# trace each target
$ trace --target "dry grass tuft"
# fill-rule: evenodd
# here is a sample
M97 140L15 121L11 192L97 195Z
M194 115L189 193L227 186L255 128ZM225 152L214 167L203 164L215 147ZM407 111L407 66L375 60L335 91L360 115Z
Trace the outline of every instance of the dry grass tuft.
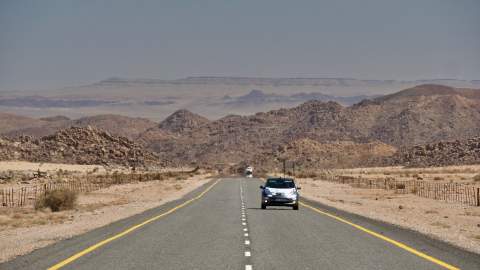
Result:
M434 222L430 224L430 225L443 228L446 229L450 228L452 226L439 222Z
M48 191L42 198L38 199L35 203L35 209L39 209L50 208L52 212L56 212L66 210L72 209L75 207L78 196L77 192L64 189L56 190Z
M29 227L41 225L62 223L69 218L65 214L61 213L53 213L48 209L43 209L39 211L35 211L34 209L20 208L14 209L0 209L0 228L14 228Z

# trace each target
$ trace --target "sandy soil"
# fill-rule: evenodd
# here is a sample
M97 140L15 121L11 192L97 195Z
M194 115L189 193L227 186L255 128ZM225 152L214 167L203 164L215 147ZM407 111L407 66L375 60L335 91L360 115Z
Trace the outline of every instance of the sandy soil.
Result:
M36 249L73 236L78 235L113 222L142 212L149 209L179 198L209 181L210 174L192 176L186 180L174 180L154 181L113 186L87 194L80 194L78 201L78 206L75 210L53 213L46 211L35 211L31 209L0 209L0 263L16 256L28 253Z
M20 161L0 161L0 172L11 171L36 171L40 169L43 172L51 172L60 170L76 172L87 172L92 171L96 169L100 172L105 172L104 167L99 165L82 165L70 164L48 163L40 163Z
M421 179L425 181L446 182L474 182L474 177L480 174L480 165L466 165L462 166L451 166L439 167L417 168L393 167L379 167L365 168L339 169L331 170L328 172L339 175L348 175L356 177L378 178L393 177L398 180L406 180Z
M460 204L449 203L418 197L412 194L401 195L395 194L391 190L365 189L353 188L348 185L310 179L297 179L298 184L302 187L301 195L305 197L346 211L411 229L480 254L480 207L468 206Z

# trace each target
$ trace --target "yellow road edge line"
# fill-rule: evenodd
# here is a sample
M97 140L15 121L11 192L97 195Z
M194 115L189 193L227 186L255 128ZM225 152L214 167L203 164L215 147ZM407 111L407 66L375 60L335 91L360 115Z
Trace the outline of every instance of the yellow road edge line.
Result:
M424 259L443 267L450 270L460 270L460 268L451 265L447 263L433 257L417 250L407 245L375 232L364 227L356 224L347 220L309 205L303 202L299 202L301 205L321 214L329 217L341 222L349 225L380 239L392 244L413 254Z
M60 262L48 268L48 270L56 270L61 268L83 256L109 243L130 233L160 218L172 213L177 210L191 203L196 200L200 199L202 197L214 186L222 179L219 179L212 184L197 196L182 203L163 213L146 220L143 222L133 226L113 236L103 240L83 250Z

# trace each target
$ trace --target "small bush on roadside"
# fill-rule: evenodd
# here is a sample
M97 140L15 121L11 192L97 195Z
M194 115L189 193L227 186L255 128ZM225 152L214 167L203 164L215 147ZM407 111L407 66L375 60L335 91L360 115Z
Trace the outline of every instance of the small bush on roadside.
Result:
M61 190L56 190L48 191L42 198L38 199L35 203L35 210L46 208L50 208L52 212L54 212L66 210L73 209L76 204L78 194L74 191L63 189L59 189Z
M436 181L445 180L441 177L438 176L434 177L434 180Z
M480 182L480 174L478 174L474 176L473 179L475 182Z

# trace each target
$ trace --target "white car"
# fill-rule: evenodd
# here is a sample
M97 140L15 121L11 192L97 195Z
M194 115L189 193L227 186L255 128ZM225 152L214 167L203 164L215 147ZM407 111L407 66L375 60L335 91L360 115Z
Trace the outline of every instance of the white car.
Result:
M248 178L252 178L253 176L253 168L249 166L249 168L248 166L245 170L245 176Z
M290 178L268 178L264 186L259 186L262 190L261 195L261 208L265 210L267 206L291 206L294 210L298 210L299 195L298 191L301 187L296 187L294 180Z

